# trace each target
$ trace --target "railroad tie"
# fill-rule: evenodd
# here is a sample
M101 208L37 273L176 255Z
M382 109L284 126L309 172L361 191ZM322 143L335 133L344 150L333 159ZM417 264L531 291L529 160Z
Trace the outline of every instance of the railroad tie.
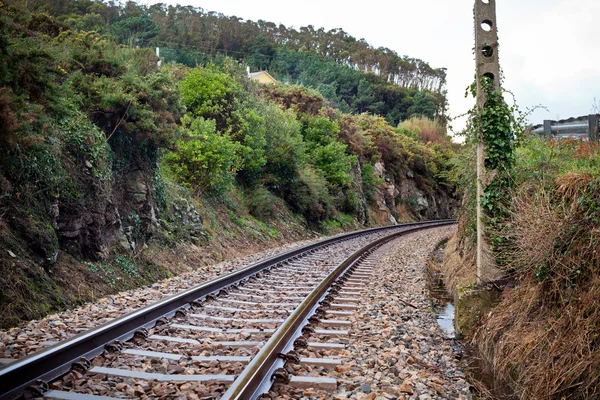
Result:
M180 360L187 357L186 355L141 350L126 349L122 353L136 356L152 358L159 358L173 360ZM209 362L213 361L222 362L241 362L246 363L250 362L251 358L250 356L226 356L221 355L217 356L191 356L190 358L195 361L202 362ZM342 364L342 360L334 358L314 358L306 357L304 358L300 358L300 364L327 367L334 367Z

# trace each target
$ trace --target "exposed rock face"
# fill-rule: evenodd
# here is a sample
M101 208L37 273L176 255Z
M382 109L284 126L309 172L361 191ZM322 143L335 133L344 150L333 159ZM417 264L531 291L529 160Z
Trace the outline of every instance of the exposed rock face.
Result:
M441 190L435 190L426 192L419 188L413 173L409 170L399 183L385 168L382 162L377 162L374 166L374 171L377 177L385 181L377 190L375 195L374 206L375 217L378 224L393 224L416 219L421 220L447 219L455 217L458 209L458 199Z
M152 178L152 173L138 169L129 172L116 182L108 182L100 183L96 180L90 179L82 200L65 200L57 199L57 204L52 206L51 214L59 240L61 249L71 254L94 260L104 259L109 255L108 250L116 246L135 253L140 244L150 237L153 225L157 226L156 208L152 194L153 189Z
M121 223L117 209L113 204L113 189L109 182L100 182L96 179L90 178L85 180L86 188L81 199L63 198L57 198L53 210L52 216L61 249L73 255L78 255L95 260L103 258L107 248L116 236L116 232L121 228Z
M359 222L366 225L369 221L368 209L363 188L362 176L361 171L361 167L359 163L355 163L352 167L350 174L352 178L351 184L352 188L358 195L360 203L360 209L357 214L357 218Z
M188 238L195 244L199 244L199 243L207 240L207 237L203 223L200 215L197 211L195 206L188 200L183 198L179 198L172 203L172 211L174 215L180 223L188 227L187 232L189 234Z

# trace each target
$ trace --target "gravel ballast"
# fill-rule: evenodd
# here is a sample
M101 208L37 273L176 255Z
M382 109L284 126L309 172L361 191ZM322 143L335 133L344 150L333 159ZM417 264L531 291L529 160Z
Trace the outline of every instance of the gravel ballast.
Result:
M312 352L310 348L298 351L302 357L339 357L343 360L342 365L331 368L309 368L302 366L294 366L295 374L336 378L338 382L337 390L333 393L310 389L294 389L286 385L276 385L270 393L277 399L295 398L330 399L471 399L469 386L452 347L453 341L446 338L436 322L427 291L425 273L427 259L441 240L450 237L456 227L444 227L416 233L395 240L376 251L368 260L375 259L371 282L363 289L358 307L349 319L352 323L349 334L344 340L347 344L343 351Z
M286 251L315 242L316 240L304 240L250 255L199 268L193 271L184 273L175 277L158 282L152 285L104 297L95 302L86 304L71 310L49 315L41 320L33 320L29 322L7 330L0 330L0 365L7 363L42 349L80 333L101 325L123 315L151 304L165 297L184 290L261 260L269 258Z
M164 298L215 278L242 268L248 265L321 240L320 238L300 241L243 257L207 266L200 267L193 271L184 273L148 286L104 297L95 302L86 304L71 310L49 315L41 320L33 320L8 330L0 330L0 365L5 364L40 350L81 333L97 327L114 319L149 305ZM388 234L387 232L374 233L372 237L378 237Z

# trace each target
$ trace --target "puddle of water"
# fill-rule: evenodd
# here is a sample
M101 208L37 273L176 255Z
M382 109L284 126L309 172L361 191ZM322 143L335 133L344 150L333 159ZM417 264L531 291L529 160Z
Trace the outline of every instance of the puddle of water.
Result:
M444 305L436 308L436 319L438 324L444 332L448 338L453 339L455 338L454 313L455 309L453 304L449 302Z
M444 243L437 248L432 256L431 263L428 265L427 276L428 287L436 316L437 323L449 339L456 339L456 334L454 324L454 306L452 302L452 298L447 291L445 287L442 270L438 266L442 264L445 247Z

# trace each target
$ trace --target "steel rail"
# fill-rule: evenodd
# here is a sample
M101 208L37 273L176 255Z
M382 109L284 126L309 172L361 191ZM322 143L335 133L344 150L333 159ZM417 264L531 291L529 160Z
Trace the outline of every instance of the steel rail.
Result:
M354 238L369 233L407 227L428 225L439 221L428 221L414 223L388 226L357 231L321 240L315 243L292 250L240 269L198 285L116 319L91 330L80 334L6 365L0 369L0 400L11 400L21 397L27 387L39 381L49 382L69 372L73 364L83 358L91 358L101 353L105 345L117 341L125 341L134 336L135 332L143 327L150 328L162 317L173 315L179 309L189 307L190 303L247 279L258 272L271 268L282 262L328 245ZM454 220L440 220L445 223Z
M299 336L302 329L319 306L319 302L326 297L327 293L336 282L362 258L365 254L383 244L404 235L425 229L453 224L455 221L445 221L440 223L431 224L397 232L377 240L365 246L353 254L332 271L302 302L282 324L261 349L224 394L221 400L254 400L269 390L273 372L285 363L281 356L293 348L293 341Z

